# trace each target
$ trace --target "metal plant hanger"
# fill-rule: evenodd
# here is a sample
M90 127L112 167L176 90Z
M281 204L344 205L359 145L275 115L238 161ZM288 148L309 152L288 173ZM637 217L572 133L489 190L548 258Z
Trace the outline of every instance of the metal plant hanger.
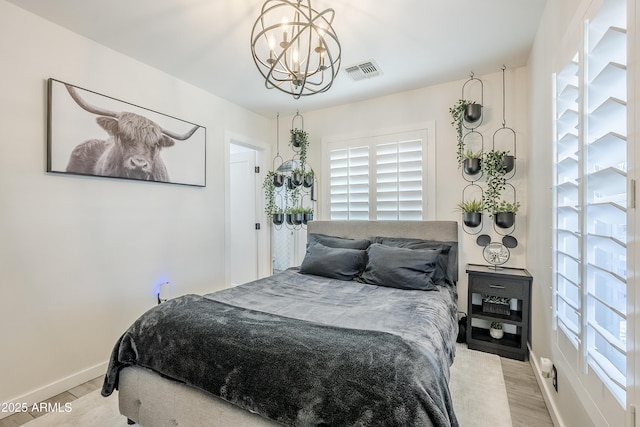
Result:
M307 223L313 219L313 208L304 208L304 202L308 198L313 206L315 191L315 176L312 170L305 165L306 149L308 144L302 115L298 111L292 120L291 139L290 144L295 154L290 160L284 161L279 150L279 112L276 121L276 140L277 152L272 163L273 170L268 173L264 183L267 210L271 215L271 219L276 229L281 229L283 225L289 229L298 230L305 227ZM295 127L297 118L300 122L300 128Z
M459 206L463 213L462 229L468 234L473 235L479 234L483 228L482 200L484 200L484 193L482 187L477 184L484 175L482 164L484 155L484 136L476 130L482 124L484 117L482 109L484 101L484 89L482 81L475 77L472 71L470 77L462 86L460 103L465 102L464 111L460 125L459 130L464 129L468 131L462 136L462 149L463 155L461 172L463 179L469 183L462 190L462 201ZM476 98L478 102L470 100L468 94L474 86L479 87L480 92ZM479 205L480 211L471 210L477 201Z
M514 177L516 170L516 132L511 128L506 126L505 112L506 108L505 72L506 66L502 65L502 127L494 132L492 146L493 152L496 152L496 136L506 132L508 136L512 136L513 155L509 150L504 150L504 154L502 157L502 164L505 174L503 177L504 183L501 194L504 194L507 189L511 192L512 205L518 205L515 188L511 183L505 182ZM505 221L501 217L506 216L494 211L494 228L497 233L504 236L510 235L515 229L515 224L514 217ZM508 203L503 196L501 204ZM496 203L494 208L500 205ZM504 232L504 230L509 230L509 232Z

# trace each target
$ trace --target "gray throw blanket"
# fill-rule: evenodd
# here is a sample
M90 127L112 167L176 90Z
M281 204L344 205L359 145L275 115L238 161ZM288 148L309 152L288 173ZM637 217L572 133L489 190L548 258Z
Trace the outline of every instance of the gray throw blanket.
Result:
M237 307L195 295L187 295L156 306L140 317L117 342L112 354L102 391L103 396L109 396L117 386L119 370L133 364L149 368L163 375L206 391L243 408L286 425L297 426L329 425L334 426L457 426L445 377L428 369L439 364L417 344L390 333L330 326Z

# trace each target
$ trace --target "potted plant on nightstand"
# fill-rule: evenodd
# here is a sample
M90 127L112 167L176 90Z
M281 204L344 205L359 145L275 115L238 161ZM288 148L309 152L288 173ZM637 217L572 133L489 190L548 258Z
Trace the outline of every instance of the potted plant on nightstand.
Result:
M466 226L471 227L476 227L480 225L482 221L482 217L483 205L482 201L474 200L464 201L458 204L458 209L462 212L463 216L463 221Z
M500 322L494 321L491 323L490 330L490 336L495 339L502 339L504 335L503 326L504 325Z

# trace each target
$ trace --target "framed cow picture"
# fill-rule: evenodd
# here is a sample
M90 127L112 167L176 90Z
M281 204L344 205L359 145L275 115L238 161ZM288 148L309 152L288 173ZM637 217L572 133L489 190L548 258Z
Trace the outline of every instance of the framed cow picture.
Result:
M47 172L161 182L206 187L206 129L202 126L53 79L48 79L48 127Z

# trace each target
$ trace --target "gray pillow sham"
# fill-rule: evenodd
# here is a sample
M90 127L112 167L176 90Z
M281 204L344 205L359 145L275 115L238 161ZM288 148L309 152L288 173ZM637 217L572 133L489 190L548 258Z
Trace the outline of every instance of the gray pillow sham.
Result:
M313 243L319 243L325 246L335 248L341 248L358 249L363 250L367 249L371 242L369 239L354 239L344 238L316 233L310 233L308 236L308 240L307 244L310 245Z
M375 243L367 248L368 259L365 269L361 276L364 281L374 285L413 290L438 290L432 279L438 268L438 259L441 250L435 249L412 249L387 246Z
M300 273L322 276L345 281L349 281L360 275L366 264L366 250L345 248L335 248L326 246L316 242L308 245L306 251L305 257L300 267Z
M388 246L412 249L437 249L441 251L438 261L438 269L434 276L434 282L437 283L443 280L451 284L456 284L458 277L457 266L458 262L457 258L458 246L457 242L447 242L409 238L388 237L376 236L372 238L372 243L379 243Z

